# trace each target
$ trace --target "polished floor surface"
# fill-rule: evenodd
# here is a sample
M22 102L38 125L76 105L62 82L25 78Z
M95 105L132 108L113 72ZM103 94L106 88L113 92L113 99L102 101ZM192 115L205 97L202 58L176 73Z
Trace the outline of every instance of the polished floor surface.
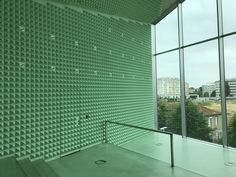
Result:
M90 148L74 154L52 161L48 163L51 168L56 172L58 176L63 177L201 177L203 176L198 174L178 167L171 168L169 163L163 162L141 154L119 147L109 144L101 144Z
M220 146L204 142L189 138L182 138L181 136L175 135L174 138L174 153L175 165L182 168L201 174L208 177L236 177L236 150L224 149ZM144 136L136 139L121 146L137 153L143 154L152 158L169 163L170 161L170 148L169 139L168 135L164 135L153 133Z

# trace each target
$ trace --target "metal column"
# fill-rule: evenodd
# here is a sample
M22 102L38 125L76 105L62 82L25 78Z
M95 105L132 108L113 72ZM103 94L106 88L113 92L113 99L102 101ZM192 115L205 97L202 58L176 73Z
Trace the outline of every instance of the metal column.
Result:
M178 8L178 28L179 46L179 59L180 77L180 96L181 110L182 128L182 136L185 137L187 136L186 125L186 119L185 102L185 81L184 64L184 52L183 45L184 47L183 36L183 26L182 9L182 3L179 3Z
M220 82L221 104L222 122L223 138L223 147L224 147L228 146L227 133L227 114L226 103L225 84L225 70L224 51L224 40L222 36L223 34L223 23L222 4L222 0L217 0L217 17L218 35L218 43L219 61L220 78Z
M157 75L156 68L156 55L155 57L156 51L156 32L155 25L153 25L151 26L152 38L152 77L153 93L153 102L154 118L154 125L155 125L154 129L158 130L159 128L158 124L157 109L157 77L156 73Z

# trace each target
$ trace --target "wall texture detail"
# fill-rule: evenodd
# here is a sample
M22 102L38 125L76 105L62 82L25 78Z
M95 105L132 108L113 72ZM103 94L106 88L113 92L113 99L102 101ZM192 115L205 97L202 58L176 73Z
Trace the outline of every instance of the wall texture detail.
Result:
M29 156L32 158L43 157L47 159L56 157L95 143L102 141L102 124L104 120L110 120L148 127L153 127L151 52L151 29L150 25L132 22L83 11L79 11L67 7L63 8L49 3L42 4L31 0L0 0L0 157L13 154L19 157ZM138 135L131 132L127 135L120 135L119 140ZM113 133L119 134L119 130L114 127Z

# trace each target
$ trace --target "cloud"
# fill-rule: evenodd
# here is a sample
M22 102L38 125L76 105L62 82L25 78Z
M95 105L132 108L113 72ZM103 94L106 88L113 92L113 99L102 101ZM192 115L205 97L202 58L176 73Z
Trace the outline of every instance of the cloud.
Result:
M218 45L218 41L216 40L186 48L185 49L185 77L190 86L199 87L208 82L213 82L219 80L219 66ZM216 0L186 0L183 4L184 35L185 44L191 43L217 36L217 25ZM174 48L178 46L177 14L177 10L175 10L157 25L157 47L158 52ZM157 55L157 77L179 77L179 72L178 51ZM225 38L225 52L225 62L226 78L236 78L236 35ZM224 20L224 28L228 31L236 30L236 26L233 14L236 16L236 12L234 8L236 5L236 0L223 0Z
M187 44L193 43L199 41L213 37L217 36L217 20L216 1L214 0L186 0L183 4L183 23L184 39L184 43Z

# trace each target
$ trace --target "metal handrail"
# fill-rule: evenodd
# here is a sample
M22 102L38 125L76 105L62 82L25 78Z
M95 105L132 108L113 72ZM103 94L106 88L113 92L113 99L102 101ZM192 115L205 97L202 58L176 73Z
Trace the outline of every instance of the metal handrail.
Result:
M104 127L105 131L104 133L105 143L108 143L107 134L107 124L109 123L123 126L139 129L147 131L159 133L169 135L170 137L170 143L171 159L171 167L174 167L174 158L173 143L173 133L169 132L165 132L153 129L141 127L127 124L123 123L115 122L106 120L104 123Z

